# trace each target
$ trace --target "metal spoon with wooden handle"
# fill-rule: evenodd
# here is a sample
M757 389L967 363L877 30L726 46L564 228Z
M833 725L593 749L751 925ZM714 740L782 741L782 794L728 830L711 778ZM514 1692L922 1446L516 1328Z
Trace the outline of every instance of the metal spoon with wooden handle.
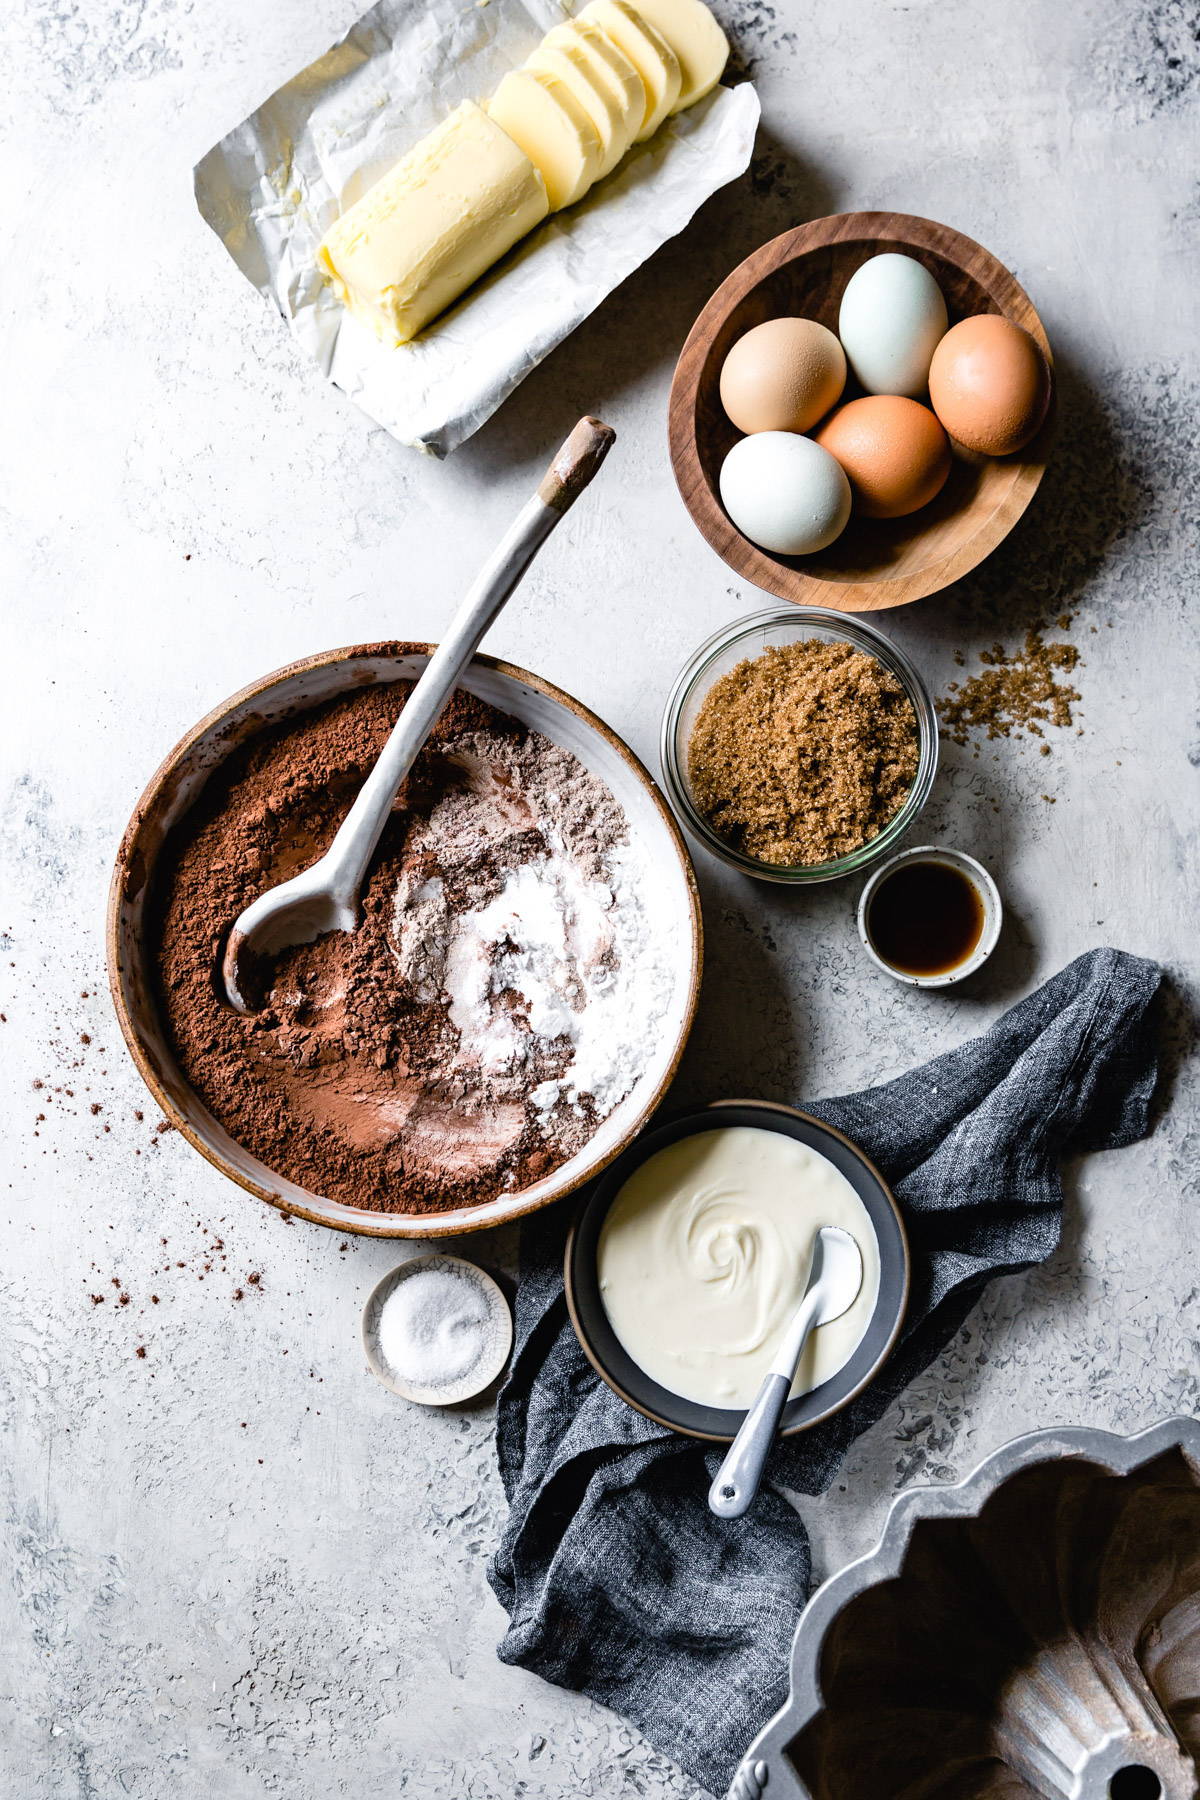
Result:
M261 1009L270 980L270 960L289 946L307 943L333 930L353 931L358 923L360 887L397 794L483 636L517 586L547 537L596 473L615 439L613 430L592 417L580 420L553 460L543 480L479 574L411 694L378 759L326 853L307 870L259 896L235 921L227 941L221 971L226 997L243 1014Z
M723 1518L741 1517L754 1501L809 1332L843 1315L856 1300L863 1280L862 1254L854 1238L838 1227L824 1227L817 1233L807 1287L768 1373L709 1490L708 1501L711 1512Z

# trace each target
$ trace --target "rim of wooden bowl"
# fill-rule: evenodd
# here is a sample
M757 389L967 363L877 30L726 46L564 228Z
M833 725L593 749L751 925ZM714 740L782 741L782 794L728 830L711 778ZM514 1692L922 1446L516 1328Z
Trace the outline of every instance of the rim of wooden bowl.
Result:
M576 1175L557 1184L551 1175L548 1191L530 1199L519 1192L441 1214L370 1213L343 1206L343 1216L330 1217L256 1181L234 1167L185 1118L145 1041L129 997L131 987L149 996L144 966L128 970L122 948L122 914L127 895L147 885L165 834L161 822L181 775L181 766L203 738L279 684L311 671L360 658L391 659L433 654L436 645L420 641L392 640L333 649L289 663L249 684L208 712L174 747L145 786L120 842L109 889L105 935L109 986L120 1029L139 1073L164 1115L196 1152L230 1180L280 1211L342 1233L381 1238L433 1239L501 1226L550 1205L593 1180L633 1142L653 1115L674 1077L695 1020L703 960L703 924L698 885L681 829L666 799L646 767L624 741L587 706L557 686L510 662L478 652L471 662L532 689L563 706L609 744L642 783L666 827L686 884L692 947L688 992L673 1054L660 1079L610 1150ZM232 734L230 752L249 734Z
M1016 456L1003 459L1014 473L1008 488L971 536L913 573L868 581L812 575L755 546L732 525L705 473L697 445L697 406L713 344L732 312L757 286L788 264L840 243L867 242L930 254L952 264L982 286L996 311L1031 332L1053 373L1053 359L1046 333L1031 299L1009 269L979 243L952 228L915 215L885 212L853 212L814 219L767 242L736 267L711 297L692 327L677 363L669 402L669 444L672 467L685 507L707 543L738 576L776 597L800 605L821 605L845 611L879 610L903 605L937 592L972 571L1001 543L1027 509L1041 481L1053 435L1056 385L1052 382L1046 417L1035 438Z

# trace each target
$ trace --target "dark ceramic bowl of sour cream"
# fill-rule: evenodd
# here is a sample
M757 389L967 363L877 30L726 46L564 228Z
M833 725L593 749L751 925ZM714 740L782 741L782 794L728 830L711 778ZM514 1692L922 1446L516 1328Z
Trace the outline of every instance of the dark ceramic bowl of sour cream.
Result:
M745 1411L704 1404L671 1391L641 1368L619 1339L604 1304L599 1275L600 1238L607 1215L630 1176L654 1155L683 1138L738 1126L783 1133L823 1156L845 1178L865 1210L875 1234L879 1264L878 1290L865 1333L843 1367L822 1384L788 1400L780 1429L785 1436L809 1429L843 1408L870 1384L886 1361L900 1333L909 1295L910 1262L906 1234L898 1204L880 1173L851 1140L813 1116L772 1102L730 1101L683 1115L644 1132L609 1168L581 1205L569 1234L564 1257L564 1280L569 1314L583 1351L599 1375L631 1407L659 1424L692 1438L725 1442L736 1436Z

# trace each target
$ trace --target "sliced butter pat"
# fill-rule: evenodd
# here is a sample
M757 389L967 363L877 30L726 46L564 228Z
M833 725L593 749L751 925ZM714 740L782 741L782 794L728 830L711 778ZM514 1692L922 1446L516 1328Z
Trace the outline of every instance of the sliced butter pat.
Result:
M601 138L579 99L556 75L522 69L505 75L487 106L488 114L520 147L543 176L552 211L568 207L582 198L598 175L603 162Z
M332 225L319 249L318 259L342 303L387 343L406 344L549 213L549 199L541 174L523 150L473 102L464 101Z
M587 113L601 141L602 159L597 179L603 178L617 165L632 140L632 129L628 119L609 90L597 75L582 48L575 41L552 43L553 31L526 61L526 69L533 74L545 74L555 77L570 89Z
M594 24L628 57L641 77L647 93L646 114L635 140L642 141L652 136L676 105L682 88L682 75L677 57L664 38L648 20L644 20L626 0L590 0L579 15L580 23Z
M553 28L544 42L548 45L564 40L577 44L588 58L596 77L610 92L628 123L628 148L640 133L647 111L647 94L644 81L626 54L601 30L594 24L575 19Z
M716 86L728 60L729 44L719 24L703 0L628 0L642 19L653 25L670 46L679 62L682 80L681 92L672 110L678 111L691 106Z

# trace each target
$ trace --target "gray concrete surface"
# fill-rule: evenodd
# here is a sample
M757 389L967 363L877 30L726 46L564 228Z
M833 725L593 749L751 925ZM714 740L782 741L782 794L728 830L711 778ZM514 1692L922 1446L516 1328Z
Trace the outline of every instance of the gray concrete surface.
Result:
M864 964L845 887L792 897L746 885L700 858L712 960L680 1094L816 1095L871 1081L964 1038L1076 952L1103 940L1161 958L1172 972L1170 1103L1153 1141L1071 1171L1065 1243L1047 1268L996 1286L946 1355L860 1445L828 1499L803 1505L823 1570L870 1543L894 1491L919 1478L950 1479L1016 1431L1058 1421L1131 1429L1197 1404L1196 1103L1187 1065L1196 897L1195 522L1197 13L1187 1L717 3L761 85L765 125L755 166L535 373L489 426L443 467L402 450L321 382L194 214L189 167L214 139L350 23L357 0L12 0L0 17L4 106L0 547L4 601L3 987L6 1149L0 1261L0 1787L15 1800L249 1800L371 1794L541 1800L694 1790L617 1718L493 1660L502 1618L482 1574L502 1513L488 1410L448 1417L410 1410L372 1383L355 1340L359 1304L398 1252L286 1223L224 1182L159 1123L120 1044L104 989L101 922L110 857L136 795L162 754L201 713L253 676L316 648L393 634L435 637L464 581L576 414L598 409L621 434L603 483L570 518L495 633L492 647L577 692L652 762L663 694L698 639L752 602L691 529L665 465L665 404L674 354L716 282L754 245L809 215L871 205L921 212L964 228L1013 265L1040 307L1060 359L1064 438L1033 514L984 570L946 595L882 619L941 689L957 651L1015 642L1035 617L1076 608L1084 736L948 753L927 825L991 864L1011 909L1004 949L969 993L915 997ZM509 1259L508 1239L471 1249Z

